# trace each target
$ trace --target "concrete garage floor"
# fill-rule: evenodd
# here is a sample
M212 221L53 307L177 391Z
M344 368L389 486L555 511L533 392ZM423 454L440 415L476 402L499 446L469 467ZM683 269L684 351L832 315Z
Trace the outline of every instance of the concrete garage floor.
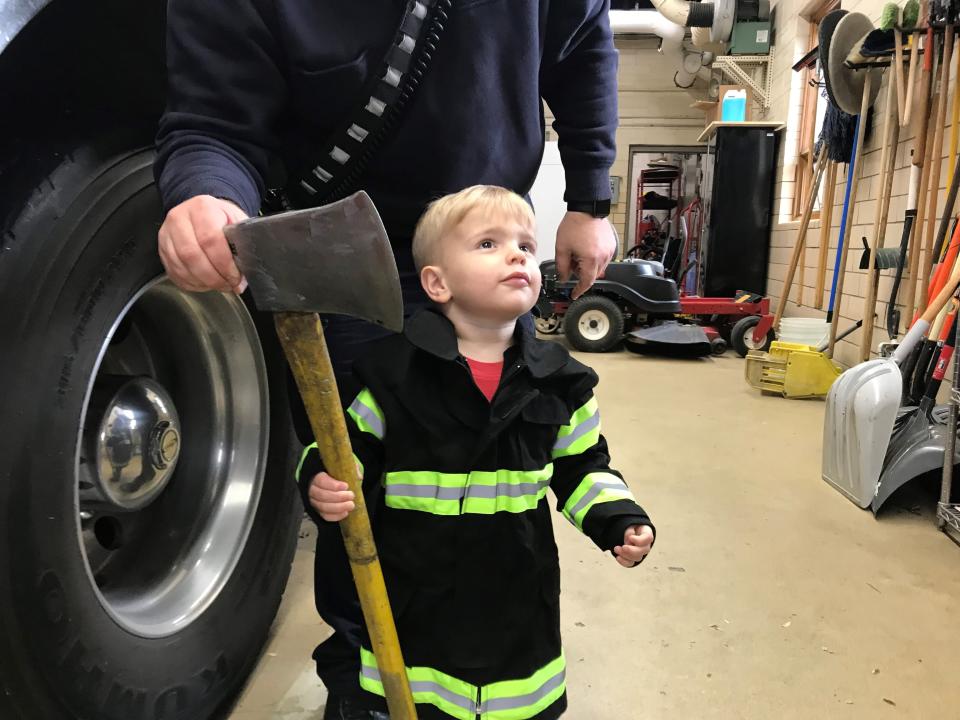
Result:
M622 569L558 516L556 527L563 571L563 615L571 720L787 718L960 718L960 549L934 528L931 493L917 490L893 498L879 520L854 506L819 478L823 403L760 396L742 381L743 361L730 352L723 358L694 361L654 359L621 352L581 358L597 369L603 425L616 464L658 526L658 541L647 563L634 570ZM231 720L315 720L320 716L326 695L313 674L310 651L329 631L315 616L311 592L312 542L305 537L273 637Z

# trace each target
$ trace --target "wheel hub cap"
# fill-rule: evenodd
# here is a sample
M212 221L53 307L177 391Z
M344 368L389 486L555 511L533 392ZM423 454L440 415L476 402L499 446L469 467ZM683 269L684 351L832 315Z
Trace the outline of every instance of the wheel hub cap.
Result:
M610 324L609 320L605 314L599 311L592 310L586 312L581 316L579 324L582 335L588 339L593 340L597 340L606 336L610 328Z
M86 500L95 500L89 495L94 494L102 501L118 509L128 511L140 509L148 505L163 491L172 475L178 459L181 443L179 419L171 399L162 386L147 377L128 379L108 398L95 437L89 441L93 446L90 456L95 458L92 487L87 490ZM96 388L96 395L105 391Z
M75 465L78 538L91 587L110 616L128 632L144 638L168 637L180 632L204 614L226 586L242 556L256 516L266 467L269 436L269 383L257 329L243 302L231 293L183 293L164 278L156 278L137 291L119 311L111 328L102 338L100 353L93 366L78 433Z

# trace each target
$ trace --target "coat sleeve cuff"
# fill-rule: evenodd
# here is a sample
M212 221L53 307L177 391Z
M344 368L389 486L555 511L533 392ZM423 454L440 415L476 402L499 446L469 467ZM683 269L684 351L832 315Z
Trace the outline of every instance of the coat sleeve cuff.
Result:
M584 201L609 199L611 195L609 179L609 171L607 167L591 169L573 169L565 171L566 189L564 195L564 201Z
M230 201L239 206L251 218L260 212L261 194L257 182L242 165L224 153L212 148L186 148L173 152L162 168L158 167L157 178L165 212L193 197L207 195Z
M601 539L602 541L602 549L608 551L615 557L613 550L616 546L622 545L625 533L628 528L637 525L646 525L650 527L654 534L654 544L656 537L656 529L648 516L641 514L628 516L621 516L614 518L609 521Z

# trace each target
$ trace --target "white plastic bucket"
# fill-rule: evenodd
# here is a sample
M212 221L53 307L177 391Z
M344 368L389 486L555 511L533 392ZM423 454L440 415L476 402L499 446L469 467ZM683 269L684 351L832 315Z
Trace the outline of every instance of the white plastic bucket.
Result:
M817 318L782 318L780 325L778 337L779 341L816 347L827 341L829 330L829 325L825 320Z

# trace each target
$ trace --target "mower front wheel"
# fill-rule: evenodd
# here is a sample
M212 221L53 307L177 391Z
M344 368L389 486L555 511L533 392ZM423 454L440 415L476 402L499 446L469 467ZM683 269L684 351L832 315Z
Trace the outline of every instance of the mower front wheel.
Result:
M776 337L772 327L760 343L756 342L753 337L755 328L759 323L761 318L757 316L749 316L741 319L734 325L731 331L730 343L740 357L746 357L750 350L767 351Z
M558 333L562 326L563 318L559 315L555 313L544 317L536 317L534 320L536 330L542 334L548 335Z
M566 337L575 349L587 352L606 352L614 348L622 340L624 329L624 316L622 310L611 299L598 295L582 296L572 303L564 319L563 328Z

